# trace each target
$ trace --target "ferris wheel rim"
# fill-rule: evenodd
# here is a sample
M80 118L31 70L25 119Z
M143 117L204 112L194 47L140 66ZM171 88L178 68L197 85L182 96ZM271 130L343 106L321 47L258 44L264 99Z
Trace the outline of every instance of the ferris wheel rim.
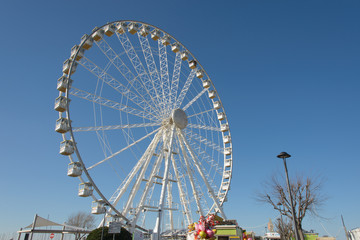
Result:
M125 220L129 220L119 212L116 207L111 204L108 200L102 193L88 172L83 161L80 153L76 144L75 138L73 130L73 126L71 124L70 112L69 101L67 101L66 115L69 120L69 124L70 128L69 131L71 138L73 141L75 146L74 150L78 159L84 167L83 169L89 181L93 184L94 188L99 195L108 205L108 206L122 218ZM89 34L85 41L80 44L78 49L75 54L74 59L76 58L83 45L85 44L86 40L90 39L95 32L100 30L109 25L117 24L122 23L135 23L144 24L158 30L167 35L176 42L182 46L197 63L204 72L208 79L211 79L205 69L197 59L183 44L170 34L163 30L153 25L144 22L131 20L120 20L118 21L114 21L103 25L96 30ZM72 70L76 61L75 60L71 63L69 71L68 78L69 80L72 75ZM223 105L221 105L221 109L225 116L225 122L228 123L227 116ZM65 95L69 100L69 88L70 82L68 82ZM211 86L216 92L216 88L211 80ZM217 99L221 102L219 94L217 94ZM225 192L224 200L227 195L229 190ZM230 175L232 171L233 166L231 163ZM230 129L229 126L228 135L231 136ZM223 141L223 148L225 148L225 144ZM228 182L230 186L231 177ZM221 201L220 204L223 205L224 201ZM222 181L224 183L224 173ZM230 147L232 148L232 143L230 143ZM141 226L136 226L139 227L141 230ZM223 132L221 136L224 136ZM231 160L232 158L232 152L231 154ZM64 133L63 138L65 139ZM225 155L224 160L225 162ZM218 110L215 111L218 112Z

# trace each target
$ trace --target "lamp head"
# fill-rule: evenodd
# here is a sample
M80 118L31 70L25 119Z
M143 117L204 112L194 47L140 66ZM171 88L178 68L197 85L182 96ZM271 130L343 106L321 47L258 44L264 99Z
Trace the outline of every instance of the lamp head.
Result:
M292 156L290 155L289 154L285 152L281 152L277 157L280 158L289 158Z

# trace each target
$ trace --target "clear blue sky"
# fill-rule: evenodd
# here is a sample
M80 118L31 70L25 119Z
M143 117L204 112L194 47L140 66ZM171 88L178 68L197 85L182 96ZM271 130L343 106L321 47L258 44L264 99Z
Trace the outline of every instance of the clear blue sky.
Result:
M0 40L1 92L0 98L2 105L0 123L2 128L0 142L1 161L0 176L0 233L15 231L31 222L35 213L57 222L64 222L71 213L80 210L88 211L91 200L78 198L76 194L78 182L65 175L68 160L58 154L60 135L54 132L54 125L58 115L53 109L54 100L57 96L56 81L61 74L62 63L69 55L71 47L78 42L82 34L90 32L93 28L111 21L131 19L150 23L170 33L186 46L198 59L212 78L226 110L231 127L234 150L234 174L229 200L225 208L229 218L236 218L240 225L261 235L268 220L279 215L270 207L257 202L253 199L257 191L261 191L263 182L274 174L283 172L282 163L275 157L280 151L287 151L293 156L288 163L290 175L303 174L314 176L321 176L325 179L323 191L329 198L319 211L324 220L307 216L304 222L304 228L345 239L340 218L342 213L349 229L360 227L359 183L360 177L359 137L360 133L359 93L360 87L360 2L324 0L306 1L246 1L242 0L234 1L67 1L2 1L0 11L1 36Z

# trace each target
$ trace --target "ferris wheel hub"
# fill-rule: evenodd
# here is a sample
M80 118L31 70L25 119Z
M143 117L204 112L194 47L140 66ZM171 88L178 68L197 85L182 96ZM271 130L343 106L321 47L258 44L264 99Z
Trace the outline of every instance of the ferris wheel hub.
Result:
M171 116L172 121L178 128L183 129L187 126L188 122L188 119L186 113L182 109L178 108L179 109L174 109Z

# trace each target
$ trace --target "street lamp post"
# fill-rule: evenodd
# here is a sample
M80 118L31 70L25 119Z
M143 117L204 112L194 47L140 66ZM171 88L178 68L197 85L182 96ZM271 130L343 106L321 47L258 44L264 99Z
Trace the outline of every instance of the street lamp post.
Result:
M296 240L300 240L299 235L297 228L297 226L295 212L292 195L291 191L290 186L289 180L287 167L286 162L286 158L290 158L292 156L285 152L282 152L276 157L280 158L284 159L283 160L286 176L288 191L290 200L292 215L294 228L295 236Z

